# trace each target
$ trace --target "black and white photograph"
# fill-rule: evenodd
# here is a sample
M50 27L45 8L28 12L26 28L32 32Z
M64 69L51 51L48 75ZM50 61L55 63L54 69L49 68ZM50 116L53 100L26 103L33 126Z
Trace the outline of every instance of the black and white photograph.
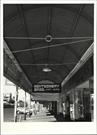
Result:
M95 29L94 23L95 19L94 13L95 9L95 3L72 3L47 3L43 3L4 3L3 6L3 72L2 84L3 110L3 123L14 123L18 124L23 123L38 123L42 122L44 125L48 122L52 124L53 123L66 123L70 124L81 123L93 123L95 120L94 109L95 111L95 97L94 76L95 72L94 70L95 64L94 60L95 42L95 37L94 33Z

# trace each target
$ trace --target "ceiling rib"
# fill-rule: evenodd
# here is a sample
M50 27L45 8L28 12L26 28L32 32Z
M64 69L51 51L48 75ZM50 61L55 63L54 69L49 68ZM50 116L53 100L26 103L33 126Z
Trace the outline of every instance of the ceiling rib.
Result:
M34 65L39 66L47 65L51 66L55 66L59 65L57 66L68 65L72 65L77 63L75 62L66 62L62 63L48 63L50 64L44 63L37 63L33 64L27 63L22 63L19 65L28 66L36 66Z
M47 35L51 35L52 25L52 7L48 7L48 17L47 30ZM48 47L47 57L47 61L49 64L49 49ZM49 42L48 45L49 47Z
M26 39L31 40L29 39L36 40L42 40L40 41L35 42L35 44L40 43L43 39L45 42L45 37L13 37L15 36L11 37L12 36L8 37L6 36L3 38L8 39L16 39L23 40L21 39L28 40ZM90 36L85 37L87 36L83 37L82 36L80 37L77 36L76 38L75 36L73 37L67 36L69 37L52 37L52 39L57 40L64 40L77 39L93 39L93 37L88 37Z
M25 15L24 14L22 5L17 5L17 9L18 9L21 20L22 24L23 24L23 28L25 31L26 36L29 37L29 35L26 22ZM29 41L28 39L29 47L31 47L31 43L32 44L30 40L29 38ZM33 59L31 60L34 60L34 55L31 53ZM34 64L34 61L33 62Z
M52 16L53 18L52 14L53 10L52 7L49 7L48 10L48 21L47 30L47 34L50 35L52 31Z
M73 25L71 26L70 35L72 37L74 33L74 32L76 29L79 21L82 13L85 7L85 5L81 5L80 9L79 10L77 14L76 12L73 20Z
M91 39L86 39L82 40L74 41L66 43L55 44L48 46L43 46L34 48L22 49L24 50L11 51L14 53L18 53L32 51L39 50L49 48L55 47L64 46L70 45L83 42L91 41Z
M81 6L78 12L76 13L75 14L73 21L73 26L72 24L71 29L69 35L71 37L72 37L76 28L80 18L81 14L82 13L84 8L85 8L85 5L81 5ZM70 46L69 48L71 52L73 52L78 60L80 59L80 57L78 53L73 49L74 48ZM64 52L63 61L64 62L65 57L65 53Z
M29 37L29 33L27 27L27 25L24 12L22 4L21 5L17 5L17 8L20 15L21 21L23 25L23 28L25 31L26 36ZM34 63L35 59L35 57L31 51L32 61L33 59L32 63ZM31 40L28 40L29 47L31 47L32 43L31 44Z

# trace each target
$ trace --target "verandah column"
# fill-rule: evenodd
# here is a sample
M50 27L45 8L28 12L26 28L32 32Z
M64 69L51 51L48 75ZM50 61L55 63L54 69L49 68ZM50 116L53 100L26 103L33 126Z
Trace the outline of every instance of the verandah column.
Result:
M63 119L63 107L62 102L63 104L62 100L63 102L61 92L59 95L59 100L57 102L57 119L60 121L64 120Z
M25 92L25 96L24 107L25 111L24 114L24 120L26 120L26 90Z
M17 108L18 96L18 86L16 84L16 93L15 100L14 113L14 122L17 122Z

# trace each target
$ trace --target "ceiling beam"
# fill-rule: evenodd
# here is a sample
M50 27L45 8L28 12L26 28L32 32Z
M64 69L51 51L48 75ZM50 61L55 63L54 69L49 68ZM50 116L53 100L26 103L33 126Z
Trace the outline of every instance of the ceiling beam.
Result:
M73 69L69 74L63 81L61 85L63 86L61 87L65 87L66 83L68 83L71 78L83 67L81 66L85 66L83 65L88 61L91 56L93 56L93 47L94 43L91 44L91 45L87 50L79 61Z
M41 93L42 92L36 93L32 92L32 96L34 100L47 101L59 101L59 93L45 93L47 92Z
M26 75L21 68L19 64L10 50L7 45L5 41L4 42L4 56L7 56L5 57L4 58L4 75L9 79L19 86L24 88L24 90L29 90L27 91L31 90L32 86L31 82L29 80Z
M68 50L75 56L78 61L80 57L78 54L71 46L75 43L83 42L87 40L88 42L88 39L84 40L76 41L69 42L61 43L58 41L53 44L50 44L50 46L46 45L47 46L41 45L43 46L40 45L39 47L33 48L35 47L21 50L13 51L13 53L23 53L29 51L35 51L43 49L46 49L54 47L63 46L64 44L64 48ZM90 40L90 39L89 38L89 40ZM35 44L34 43L34 45L35 45ZM70 45L69 46L69 44L70 44Z
M52 21L53 17L52 14L53 16L53 11L52 7L48 7L48 18L47 31L47 35L50 35L52 31Z

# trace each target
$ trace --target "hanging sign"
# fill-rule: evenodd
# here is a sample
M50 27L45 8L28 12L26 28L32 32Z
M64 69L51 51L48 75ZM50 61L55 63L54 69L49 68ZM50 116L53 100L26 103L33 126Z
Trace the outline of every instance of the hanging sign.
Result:
M33 88L33 92L60 92L61 91L61 87L60 84L34 84Z

